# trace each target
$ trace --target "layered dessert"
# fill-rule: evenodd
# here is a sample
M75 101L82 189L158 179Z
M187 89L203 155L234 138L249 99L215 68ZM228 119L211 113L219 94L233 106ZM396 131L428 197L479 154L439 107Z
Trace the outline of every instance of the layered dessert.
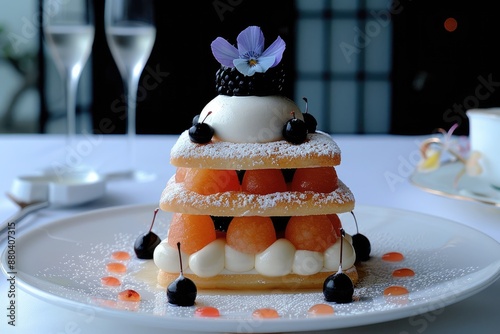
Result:
M281 65L285 42L279 37L264 50L264 36L259 27L250 26L239 34L236 47L219 37L212 44L212 52L222 66L216 74L216 88L218 95L206 105L193 122L193 126L181 134L170 153L170 163L177 167L176 172L167 183L159 203L160 209L173 213L167 236L154 250L154 261L158 269L158 284L166 286L178 277L180 268L177 243L180 247L184 274L195 282L199 289L321 289L326 278L339 269L342 248L342 269L356 284L358 276L355 264L356 257L350 236L341 237L341 223L338 214L353 211L355 202L353 194L337 175L336 168L341 162L341 150L329 135L317 130L314 118L305 109L303 113L296 103L282 94L285 73Z

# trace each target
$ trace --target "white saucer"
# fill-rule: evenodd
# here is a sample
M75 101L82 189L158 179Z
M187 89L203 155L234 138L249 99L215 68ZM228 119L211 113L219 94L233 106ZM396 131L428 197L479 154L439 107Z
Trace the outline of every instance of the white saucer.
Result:
M471 177L465 174L460 178L458 183L455 186L455 179L463 167L463 164L459 162L449 162L443 164L437 169L431 172L421 172L415 171L410 177L411 183L424 190L437 195L464 200L474 201L495 206L500 207L500 190L497 190L481 179Z

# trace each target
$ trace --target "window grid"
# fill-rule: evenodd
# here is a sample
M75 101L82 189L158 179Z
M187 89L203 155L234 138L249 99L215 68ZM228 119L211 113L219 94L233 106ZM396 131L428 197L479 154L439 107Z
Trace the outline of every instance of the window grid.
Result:
M294 94L298 97L307 96L309 103L309 111L315 115L322 130L332 133L385 133L389 132L390 116L390 39L390 30L382 31L381 36L371 50L378 47L375 52L368 52L370 45L352 54L352 64L341 58L340 43L345 42L352 46L354 33L362 34L371 20L372 28L375 22L373 11L382 10L386 12L391 0L381 1L376 0L340 1L319 0L315 1L297 0L298 16L297 57L297 83ZM321 47L316 47L311 39L315 34ZM386 63L373 58L385 57ZM354 28L348 30L349 25ZM390 19L388 23L390 29Z

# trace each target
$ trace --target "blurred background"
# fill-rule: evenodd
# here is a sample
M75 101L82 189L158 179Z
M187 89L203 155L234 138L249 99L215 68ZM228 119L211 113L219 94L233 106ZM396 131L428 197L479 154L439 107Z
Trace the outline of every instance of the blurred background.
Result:
M219 66L211 54L210 44L218 35L234 43L239 32L250 25L259 25L263 30L268 46L279 34L287 43L284 60L288 75L285 93L300 106L304 106L303 96L309 100L309 111L317 118L320 128L326 132L344 134L428 134L441 127L447 129L455 123L461 124L455 133L468 134L468 123L465 111L470 108L500 106L500 52L496 46L500 28L492 1L368 0L224 0L167 1L156 0L156 42L139 84L137 112L137 133L142 134L178 134L190 126L192 119L215 94L215 72ZM39 0L0 0L0 133L65 133L64 98L61 79L40 35L44 16ZM112 134L124 133L126 124L122 116L125 108L122 81L105 39L103 18L104 0L94 0L96 33L91 55L80 80L77 106L78 132L98 133L101 119L111 119L113 123Z

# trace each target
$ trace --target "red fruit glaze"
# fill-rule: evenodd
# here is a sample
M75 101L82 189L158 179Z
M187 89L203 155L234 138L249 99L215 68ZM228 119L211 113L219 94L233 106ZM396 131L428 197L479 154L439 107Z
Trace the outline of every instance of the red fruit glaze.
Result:
M252 316L255 318L262 318L260 319L269 318L279 318L279 314L278 313L275 309L269 308L262 308L255 310L252 314Z
M382 255L382 260L392 262L398 262L404 260L404 255L398 252L389 252Z
M124 251L116 251L112 253L111 256L113 259L123 261L129 260L131 256L130 255L128 252Z
M114 262L106 264L106 267L109 272L120 273L125 273L127 269L126 265L125 265L122 263L117 262Z
M105 286L119 286L121 285L121 281L117 278L112 276L101 277L101 284Z
M415 273L412 269L406 268L401 268L393 271L392 276L395 277L411 277L415 275Z
M220 313L218 309L214 307L208 306L202 306L204 307L199 307L195 309L194 315L198 317L219 317L220 315Z
M139 302L141 299L141 297L139 293L134 290L129 289L123 291L118 294L118 299L122 301Z
M334 314L334 310L332 306L327 304L316 304L312 306L311 306L307 312L308 314L312 316L329 315Z
M384 296L396 296L408 294L409 292L405 287L401 286L393 285L395 286L390 286L385 289L383 293Z

